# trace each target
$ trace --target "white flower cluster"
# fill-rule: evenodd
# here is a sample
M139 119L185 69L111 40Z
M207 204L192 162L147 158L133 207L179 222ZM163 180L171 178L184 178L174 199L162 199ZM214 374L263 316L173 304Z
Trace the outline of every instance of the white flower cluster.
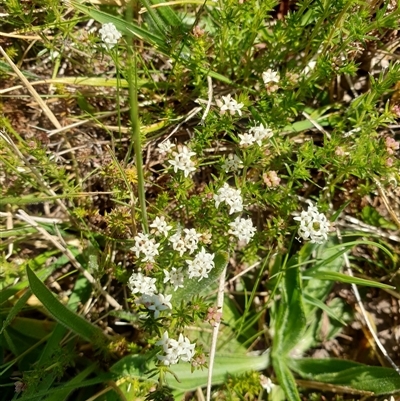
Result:
M192 344L188 338L180 334L178 340L170 339L168 333L169 332L164 332L162 338L155 344L162 347L165 355L158 355L157 358L165 365L170 365L178 363L180 359L181 360L186 362L190 362L194 355L195 343Z
M185 277L183 271L182 273L182 268L177 269L174 267L172 267L170 272L165 269L163 270L165 276L163 282L165 283L170 282L173 287L175 292L178 288L183 288L184 286L184 281Z
M129 279L128 286L133 294L139 293L144 294L150 296L154 295L157 291L156 284L156 279L145 276L140 272L136 273L134 272Z
M227 160L226 158L224 162L222 165L223 170L227 173L229 172L233 172L238 171L238 170L243 168L243 164L241 159L236 155L232 154L229 154Z
M113 48L118 42L118 41L122 36L122 34L118 31L113 23L105 23L99 31L100 35L101 35L101 39L104 43L104 47L108 48L109 49Z
M319 213L317 207L313 205L311 201L306 201L309 205L307 211L303 210L300 215L301 216L294 217L294 220L300 221L300 225L298 231L298 236L304 240L310 240L311 243L315 243L320 244L327 240L327 236L330 230L330 224L326 217L323 213Z
M172 228L172 226L167 225L166 221L164 216L159 217L157 216L150 226L150 227L154 229L152 231L156 236L163 235L167 237L169 232Z
M196 170L195 163L191 160L191 156L197 155L195 154L197 153L189 151L188 147L184 146L178 146L178 152L172 152L173 160L168 161L174 168L175 174L179 170L183 171L185 177L188 177L190 173L194 172Z
M214 194L213 198L215 201L215 205L217 209L222 202L223 202L230 206L229 214L232 214L236 212L241 212L243 209L243 201L241 195L241 191L235 189L231 187L225 182L224 186L217 191L217 194Z
M187 250L191 255L197 248L198 244L201 234L197 233L195 229L183 229L184 235L179 231L177 232L169 238L170 243L171 243L174 250L180 253L181 257Z
M141 233L134 237L135 245L130 249L135 252L138 259L141 253L145 257L141 260L144 262L148 261L148 262L152 263L155 261L154 257L159 254L158 249L160 245L159 243L156 243L154 239L150 239L148 234Z
M248 219L237 217L233 222L229 223L230 228L229 233L237 237L240 241L244 241L247 244L255 234L256 230L253 226L252 220L250 218Z
M234 99L231 97L231 93L226 96L222 96L222 101L219 99L216 100L217 105L220 109L220 114L222 115L226 113L226 111L229 111L231 115L238 113L240 117L242 114L241 108L242 109L244 105L243 103L239 103Z
M195 277L199 277L199 281L204 278L208 277L208 273L214 268L214 254L207 253L203 246L201 251L197 254L193 260L186 260L188 267L189 279Z
M243 134L239 134L239 138L241 139L240 144L240 146L250 146L256 143L260 146L262 145L262 141L265 139L270 139L273 135L273 131L269 128L266 125L264 128L263 123L259 125L251 128L248 133Z
M150 295L148 294L144 294L135 301L137 304L141 304L145 305L147 309L154 311L154 318L157 319L162 311L168 310L172 310L172 305L170 301L173 295L154 294Z

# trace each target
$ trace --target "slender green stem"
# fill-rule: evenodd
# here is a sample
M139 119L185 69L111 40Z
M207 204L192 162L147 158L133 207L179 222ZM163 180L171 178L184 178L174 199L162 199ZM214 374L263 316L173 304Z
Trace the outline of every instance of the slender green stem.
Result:
M135 162L137 171L138 189L138 195L141 213L143 232L148 233L148 224L146 206L143 164L141 140L139 119L138 112L137 81L137 61L134 41L133 39L131 45L128 44L127 48L128 56L128 75L129 93L130 115L132 135L132 139L135 156ZM128 7L126 17L128 23L132 20L132 11L134 8L134 0L133 0L130 7Z

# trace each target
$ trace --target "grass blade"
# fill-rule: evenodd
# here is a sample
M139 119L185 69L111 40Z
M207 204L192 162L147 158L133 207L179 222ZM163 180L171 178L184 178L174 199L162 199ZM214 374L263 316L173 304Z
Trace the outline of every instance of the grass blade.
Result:
M95 347L101 347L106 343L107 339L102 330L90 323L80 316L73 312L57 300L57 299L49 289L40 281L32 270L28 267L26 269L30 287L33 293L42 303L47 310L53 317L57 321L62 324L75 333L87 340L93 343Z

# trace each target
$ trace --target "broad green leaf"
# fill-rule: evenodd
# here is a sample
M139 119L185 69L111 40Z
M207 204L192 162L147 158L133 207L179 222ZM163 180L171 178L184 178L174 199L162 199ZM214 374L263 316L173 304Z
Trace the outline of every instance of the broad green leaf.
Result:
M350 276L342 273L337 272L321 271L313 272L311 275L312 278L318 278L322 280L328 280L359 285L374 287L386 289L395 289L395 287L390 285L385 284L370 280Z
M37 277L31 269L27 267L27 273L29 284L33 294L39 299L47 310L53 317L54 319L85 339L89 341L96 347L101 347L108 341L102 330L90 323L86 320L72 311L61 303L58 300L54 295Z
M217 252L215 256L214 261L215 266L210 272L208 277L203 279L199 281L198 278L188 279L190 280L185 281L185 285L184 288L179 288L174 294L172 298L172 303L175 305L179 305L183 302L186 302L191 299L195 295L199 295L205 291L210 290L210 286L219 278L222 272L226 266L228 262L228 254L225 252Z
M328 359L317 359L306 358L302 359L292 359L289 366L297 373L304 378L339 386L343 386L356 390L372 392L376 395L390 394L400 390L400 375L393 369L384 367L370 366L365 365L354 362L330 358Z
M337 240L331 237L326 243L315 247L306 244L302 249L300 253L303 262L308 261L311 256L311 252L312 248L316 254L314 266L311 267L303 271L303 275L310 275L321 270L333 272L339 272L343 266L344 260L342 254L344 252L339 252L335 249L332 249L334 244L337 244ZM303 279L303 294L311 299L315 299L319 300L323 303L333 287L333 282L326 280L321 280L313 276L312 280L307 280ZM311 314L316 311L316 303L309 302L305 306L305 312L308 322L314 317Z
M228 355L230 356L217 355L213 371L213 385L220 384L225 382L228 374L233 375L241 374L250 370L262 370L268 368L270 361L269 352L259 356L251 357L244 355ZM206 386L208 371L207 369L191 372L191 365L188 363L180 363L170 367L171 371L178 377L180 383L175 380L173 376L169 376L168 385L174 389L187 391L191 391L197 388ZM155 377L149 378L147 372L155 366L153 362L148 362L148 357L140 355L132 355L123 358L111 367L111 372L120 377L126 377L137 378L146 380L157 381Z
M279 383L281 387L284 391L286 395L288 401L301 401L300 398L295 380L292 373L288 367L285 358L273 358L272 361L275 373L278 379Z
M278 309L274 328L275 334L273 341L273 346L272 357L279 359L287 355L301 338L305 328L306 321L303 304L300 272L297 257L292 257L286 266L284 282L282 287L281 298Z

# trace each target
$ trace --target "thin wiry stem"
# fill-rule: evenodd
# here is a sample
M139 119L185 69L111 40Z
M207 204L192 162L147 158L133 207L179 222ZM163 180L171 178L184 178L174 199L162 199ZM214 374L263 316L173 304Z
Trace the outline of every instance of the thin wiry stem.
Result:
M141 142L140 129L138 110L137 79L137 59L133 40L131 46L127 46L129 65L128 71L129 75L128 81L129 87L129 93L130 115L132 135L133 144L135 156L135 162L137 171L138 191L138 196L141 213L142 227L144 232L148 234L148 224L145 193L145 185L143 167L142 146ZM126 17L128 24L132 18L132 11L134 7L134 1L132 1L131 5L128 7Z
M211 401L211 391L212 381L213 369L216 353L217 341L220 323L221 322L217 321L214 326L212 336L212 342L210 351L208 372L207 387L206 401ZM220 276L219 283L217 301L217 308L218 312L222 313L223 307L224 297L225 281L227 266L227 264Z

